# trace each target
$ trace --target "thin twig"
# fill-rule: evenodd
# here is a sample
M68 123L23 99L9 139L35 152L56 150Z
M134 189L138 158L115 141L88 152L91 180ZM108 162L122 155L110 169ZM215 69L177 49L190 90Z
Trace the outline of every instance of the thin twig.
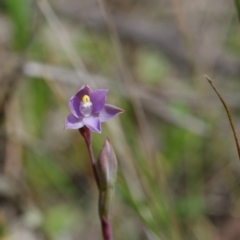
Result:
M229 109L226 103L221 95L214 85L212 80L206 75L205 76L206 78L214 90L216 94L217 94L225 109L228 117L228 119L230 123L233 133L237 149L239 158L240 160L240 148L238 139L235 128L231 114Z

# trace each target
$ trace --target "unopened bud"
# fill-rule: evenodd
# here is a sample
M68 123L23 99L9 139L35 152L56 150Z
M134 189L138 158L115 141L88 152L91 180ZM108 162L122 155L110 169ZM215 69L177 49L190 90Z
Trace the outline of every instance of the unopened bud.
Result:
M100 186L101 190L104 190L108 188L114 187L115 181L116 181L117 171L118 165L116 156L109 139L106 139L106 140L100 153L98 159L97 164L98 178L99 176Z
M101 219L106 219L104 220L109 221L111 214L113 204L114 192L114 186L116 179L118 166L116 156L109 139L106 139L106 140L100 153L98 158L97 165L98 176L100 185L99 192L99 214Z

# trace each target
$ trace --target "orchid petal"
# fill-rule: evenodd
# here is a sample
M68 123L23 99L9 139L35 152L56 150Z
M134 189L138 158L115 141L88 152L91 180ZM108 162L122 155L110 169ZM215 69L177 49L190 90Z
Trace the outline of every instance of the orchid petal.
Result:
M123 112L123 110L112 105L106 104L105 104L104 108L100 111L99 116L99 118L100 122L104 122Z
M92 92L93 90L87 85L85 85L79 89L76 94L76 95L81 102L82 98L84 95L88 95L89 96Z
M88 117L84 117L83 120L84 125L85 125L92 131L99 133L101 133L101 124L99 119L97 118L99 117L89 116Z
M82 116L81 115L79 108L80 106L80 102L79 99L75 96L73 96L69 101L69 108L71 112L74 116L78 118Z
M90 99L93 105L93 109L92 112L93 114L98 113L102 110L105 104L108 90L104 89L99 89L95 91L94 90L91 94L90 92Z
M65 124L65 128L72 129L78 129L84 126L84 124L82 120L82 118L76 118L73 114L69 114L67 117Z

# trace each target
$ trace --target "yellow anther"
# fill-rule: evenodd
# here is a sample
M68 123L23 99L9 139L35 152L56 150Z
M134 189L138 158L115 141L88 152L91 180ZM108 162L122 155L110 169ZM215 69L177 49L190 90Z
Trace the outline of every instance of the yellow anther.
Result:
M82 101L83 103L90 102L90 97L88 95L84 95L82 98Z

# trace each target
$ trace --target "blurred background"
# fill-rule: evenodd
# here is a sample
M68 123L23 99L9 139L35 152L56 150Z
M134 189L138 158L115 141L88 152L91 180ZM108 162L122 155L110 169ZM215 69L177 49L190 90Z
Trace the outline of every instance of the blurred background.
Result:
M204 75L211 77L231 110L238 134L240 135L240 81L240 28L235 1L223 0L127 0L0 0L0 240L102 240L98 211L98 194L85 144L78 131L64 129L65 119L69 112L68 101L84 83L94 88L109 88L108 102L125 110L123 114L102 125L103 133L93 135L95 157L109 135L115 149L119 164L114 210L112 221L115 240L236 240L240 239L240 166L235 143L225 111Z

